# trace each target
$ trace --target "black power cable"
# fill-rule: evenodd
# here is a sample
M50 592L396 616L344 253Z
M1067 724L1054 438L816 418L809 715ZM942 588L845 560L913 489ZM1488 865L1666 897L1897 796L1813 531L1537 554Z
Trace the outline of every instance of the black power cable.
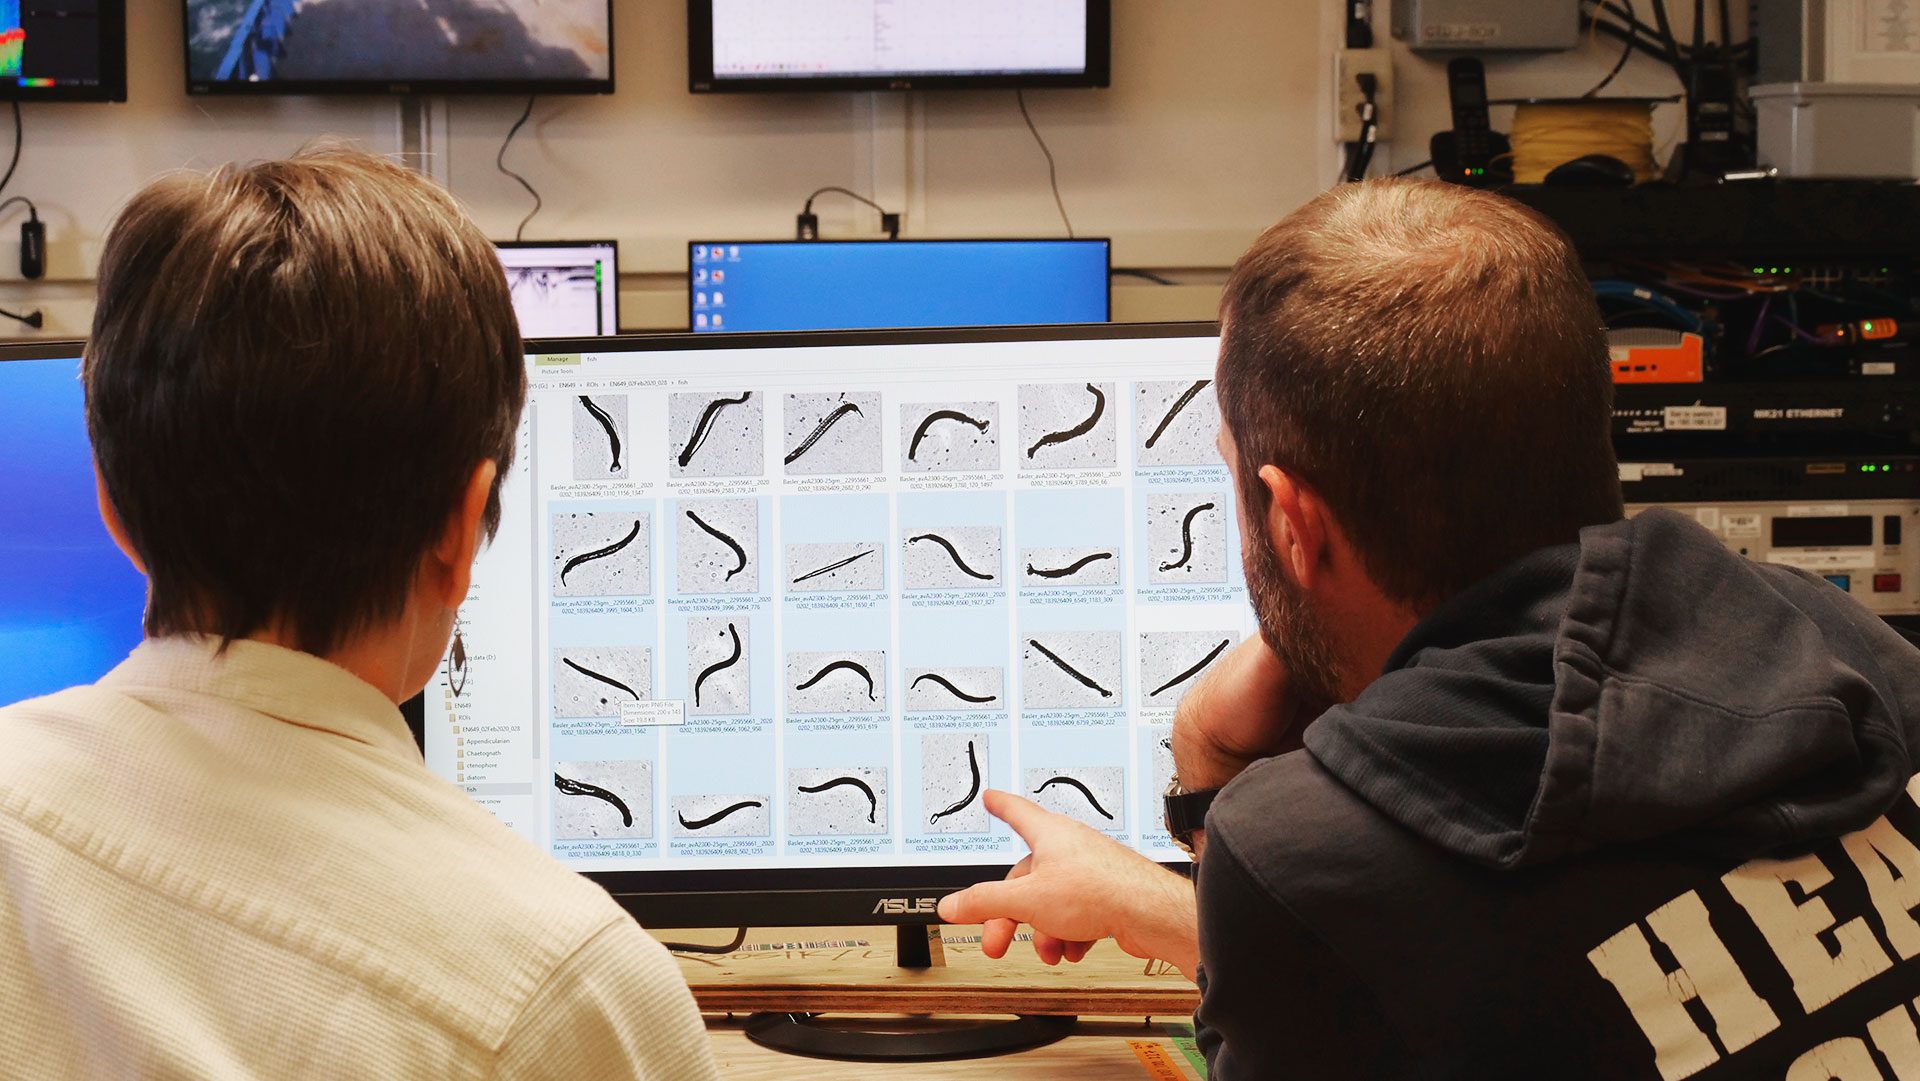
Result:
M1371 48L1374 42L1371 25L1371 0L1343 0L1346 16L1345 40L1347 49L1362 49Z
M523 112L509 130L496 156L496 167L499 172L515 180L534 199L534 206L519 223L514 236L515 242L523 239L525 228L543 207L543 201L539 193L523 175L508 168L505 163L505 156L516 135L531 117L537 96L529 95Z
M4 192L15 175L21 159L23 144L23 122L20 102L16 99L11 103L14 128L14 144L10 161L4 175L0 175L0 192ZM35 204L25 196L15 196L0 202L0 212L15 204L25 204L29 211L29 223L23 226L23 246L27 229L42 230ZM44 324L44 313L37 308L21 314L0 307L0 317L9 318L35 329L41 328ZM23 266L23 274L29 277L39 277L38 273L30 272Z
M872 199L842 186L831 185L818 188L807 197L797 221L797 238L803 240L818 240L818 219L812 210L815 199L823 194L833 193L847 196L875 209L880 215L882 229L888 234L889 239L898 239L901 225L901 217L899 213L889 211Z
M1634 18L1629 24L1621 54L1612 67L1600 81L1581 96L1587 98L1594 97L1617 77L1631 58L1639 43L1638 19ZM1600 25L1598 11L1592 15L1596 25ZM1626 0L1630 16L1632 0Z
M1066 230L1068 238L1074 238L1075 232L1062 199L1058 183L1056 163L1052 153L1031 117L1024 99L1024 90L1019 88L1016 92L1016 98L1021 114L1047 161L1050 187L1060 215Z

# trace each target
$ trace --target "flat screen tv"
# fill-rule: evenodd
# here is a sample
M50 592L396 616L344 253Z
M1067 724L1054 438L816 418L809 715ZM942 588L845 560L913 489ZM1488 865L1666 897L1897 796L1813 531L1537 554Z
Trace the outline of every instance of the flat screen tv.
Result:
M479 558L450 652L422 698L426 763L539 847L604 885L648 927L929 923L938 895L1003 873L1026 849L980 802L986 787L1015 790L1168 864L1187 864L1161 825L1174 708L1203 672L1255 628L1242 574L1233 485L1218 454L1212 323L552 340L528 343L529 402L496 538Z
M183 0L188 92L198 94L533 93L610 93L614 90L612 0L449 0L430 4L392 0Z
M0 101L46 101L117 102L126 100L126 0L0 0Z
M690 89L694 92L967 88L1105 87L1110 83L1110 0L688 0Z

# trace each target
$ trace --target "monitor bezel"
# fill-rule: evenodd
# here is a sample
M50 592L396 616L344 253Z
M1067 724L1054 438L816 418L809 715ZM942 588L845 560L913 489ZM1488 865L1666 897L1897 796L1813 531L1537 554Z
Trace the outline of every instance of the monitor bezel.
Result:
M613 313L614 329L612 333L601 336L595 340L619 336L622 332L622 305L619 281L620 266L619 257L619 245L616 239L562 239L558 240L496 240L492 242L497 249L520 250L544 248L579 248L610 247L613 254Z
M688 0L688 65L690 94L953 89L1109 88L1111 71L1111 0L1087 0L1086 68L1081 73L1056 73L953 75L796 76L788 77L716 77L713 70L712 0Z
M1003 879L1011 864L877 867L580 872L606 890L645 926L659 928L905 924L938 922L932 906L940 896L979 882ZM1044 324L997 327L635 335L612 338L535 339L526 343L527 355L545 354L759 349L1218 337L1217 322ZM404 705L418 717L423 709L424 694ZM1184 875L1187 862L1161 864Z
M82 339L18 339L0 343L0 362L23 360L42 360L84 358L86 341Z
M119 103L127 102L127 24L125 0L102 0L99 11L102 32L99 39L102 65L100 80L97 84L44 87L28 87L0 84L0 102Z
M608 73L605 79L538 79L516 80L488 79L434 79L268 80L259 82L194 78L192 70L190 0L178 0L183 37L182 52L186 91L189 96L387 96L454 95L496 96L613 94L616 90L617 62L617 30L614 16L615 0L607 0Z
M696 332L692 330L696 313L694 291L691 277L694 267L693 252L695 248L731 245L765 245L774 244L794 246L815 245L837 246L848 245L951 244L1025 243L1101 244L1105 251L1105 325L1113 321L1113 243L1109 236L1050 237L1042 236L1010 236L1006 237L975 237L841 238L806 240L775 238L688 241L685 280L687 287L687 332L702 337L742 336L758 333L848 333L854 329L792 332L770 331L716 331ZM1099 324L1014 324L1022 326L1067 325L1103 325ZM927 329L964 329L959 326ZM901 329L907 328L862 328L874 330Z

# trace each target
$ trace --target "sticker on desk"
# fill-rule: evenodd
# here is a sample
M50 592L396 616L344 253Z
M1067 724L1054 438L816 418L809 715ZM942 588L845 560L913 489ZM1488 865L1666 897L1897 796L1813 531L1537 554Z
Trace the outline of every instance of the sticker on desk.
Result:
M646 700L622 704L619 720L621 726L632 727L675 726L684 725L686 720L686 703L682 700Z
M1167 1048L1157 1042L1148 1040L1128 1040L1129 1045L1149 1076L1156 1081L1186 1081Z
M1724 431L1727 427L1727 407L1721 406L1695 405L1666 406L1664 410L1664 424L1667 431Z
M1183 1054L1198 1077L1204 1081L1209 1077L1206 1060L1198 1048L1193 1026L1189 1024L1166 1023L1161 1026L1168 1034L1177 1049Z
M1723 512L1720 516L1720 522L1727 538L1757 538L1761 536L1763 517L1759 512Z

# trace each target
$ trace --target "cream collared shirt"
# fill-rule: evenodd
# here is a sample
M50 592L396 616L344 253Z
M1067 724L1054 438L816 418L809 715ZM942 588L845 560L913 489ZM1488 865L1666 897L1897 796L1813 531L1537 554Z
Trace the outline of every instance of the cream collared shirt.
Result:
M715 1075L707 1034L672 958L594 885L560 866L425 768L397 709L366 682L312 656L241 640L219 656L205 639L149 640L98 684L0 709L0 1078L565 1078L706 1078Z

